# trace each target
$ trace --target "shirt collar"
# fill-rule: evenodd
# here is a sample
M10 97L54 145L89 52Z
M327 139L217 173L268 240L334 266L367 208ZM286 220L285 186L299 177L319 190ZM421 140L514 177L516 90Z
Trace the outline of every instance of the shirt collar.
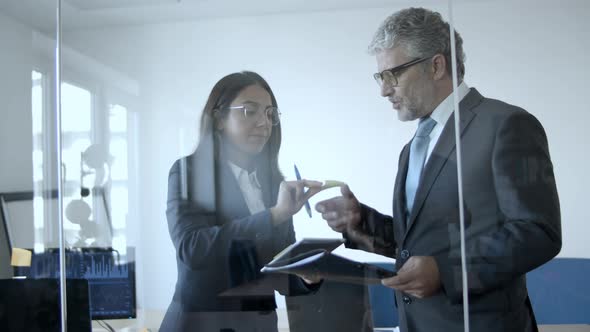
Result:
M450 116L453 112L454 108L453 93L451 92L435 109L430 115L431 118L436 121L437 124L445 124ZM458 98L460 102L467 94L469 93L469 88L464 81L457 87Z
M254 184L257 188L261 188L260 182L258 181L257 172L256 170L252 171L253 172L248 173L248 171L240 167L229 161L228 162L228 163L232 172L238 181L244 176L248 179L250 183Z

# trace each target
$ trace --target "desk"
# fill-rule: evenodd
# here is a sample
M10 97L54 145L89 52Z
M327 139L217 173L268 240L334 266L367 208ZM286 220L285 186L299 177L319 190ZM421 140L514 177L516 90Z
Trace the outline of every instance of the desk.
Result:
M134 319L126 319L104 320L118 332L154 332L158 330L165 314L165 310L160 310L140 309L138 308L136 312L138 317ZM92 332L108 332L107 330L100 326L100 324L96 321L92 321Z

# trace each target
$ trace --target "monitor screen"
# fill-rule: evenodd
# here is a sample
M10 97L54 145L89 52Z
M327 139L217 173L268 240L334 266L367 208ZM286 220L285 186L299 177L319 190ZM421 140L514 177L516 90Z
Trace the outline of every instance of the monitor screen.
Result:
M55 279L7 279L0 281L0 331L7 332L57 332L61 331L60 308L61 307L59 281ZM89 303L88 281L83 279L71 279L66 282L67 306L67 331L91 331L91 326Z
M136 318L135 258L133 248L128 248L124 256L111 248L78 248L66 250L66 278L80 278L88 280L90 293L90 312L93 320ZM33 254L29 276L33 278L59 278L59 253L57 249L47 249L43 252Z
M4 197L0 194L0 279L7 279L12 278L13 274L13 270L10 264L11 256L11 238L9 232L7 216Z

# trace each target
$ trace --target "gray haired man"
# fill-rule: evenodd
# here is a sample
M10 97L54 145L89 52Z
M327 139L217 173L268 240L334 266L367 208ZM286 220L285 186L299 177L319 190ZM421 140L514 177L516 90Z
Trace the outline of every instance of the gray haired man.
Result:
M395 289L401 331L463 331L463 311L459 219L459 204L455 138L450 29L439 13L421 8L408 8L395 13L386 19L376 33L368 51L376 57L378 72L373 75L380 87L382 96L388 98L401 121L419 120L417 133L401 152L394 189L393 216L385 215L359 202L347 186L342 188L342 195L319 203L316 207L332 229L343 234L348 246L396 258L397 276L382 280L383 284ZM496 100L483 97L476 89L468 87L463 80L465 69L462 37L455 31L461 142L463 157L463 196L466 231L466 250L470 321L471 331L536 331L537 327L525 284L525 274L554 257L561 250L561 228L559 203L545 131L535 117L521 108Z

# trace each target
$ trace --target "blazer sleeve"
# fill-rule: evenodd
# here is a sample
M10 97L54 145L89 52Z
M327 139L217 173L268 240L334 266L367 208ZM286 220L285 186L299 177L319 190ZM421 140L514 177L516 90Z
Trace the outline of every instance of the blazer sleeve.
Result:
M255 248L255 250L238 249L240 259L241 272L252 276L260 274L261 265L267 262L278 252L295 241L294 224L290 221L274 226L271 221L270 211L266 210L256 214L232 220L218 220L219 216L215 211L183 196L182 189L182 178L180 161L177 161L170 170L168 180L167 218L170 236L177 252L178 260L188 268L194 270L217 264L228 259L222 256L235 254L237 245L250 248ZM301 278L291 275L274 275L269 277L267 283L284 295L300 295L307 294L317 291L321 283L314 285L307 285ZM251 278L242 275L243 279Z
M287 274L272 274L268 277L275 278L274 289L278 291L281 295L288 296L306 295L307 294L314 293L318 290L322 283L319 283L311 285L306 284L302 279L295 275ZM273 253L277 253L281 251L296 240L294 228L292 221L285 222L275 227L272 245L273 245ZM270 261L273 257L267 257L265 262Z
M194 200L190 200L183 196L180 161L177 161L170 170L168 180L168 195L166 212L170 237L176 249L179 261L190 269L198 269L211 264L218 264L220 255L229 254L232 240L241 239L253 242L256 247L264 247L273 242L274 227L271 222L270 210L266 210L256 214L233 220L218 220L219 216L214 210L202 206ZM214 195L214 188L212 188L211 195Z
M345 242L345 247L353 249L359 249L375 253L394 258L397 246L395 242L393 223L393 218L389 216L380 213L376 210L366 205L361 204L361 228L357 234L350 234L346 232L343 235Z
M499 219L498 227L484 234L474 234L466 239L467 272L470 294L481 294L517 278L548 261L559 253L561 246L561 226L559 201L546 136L542 126L535 117L524 111L517 111L508 116L500 123L495 139L492 158L493 181L497 199ZM462 294L460 257L454 261L449 261L449 257L436 257L444 290L453 303L460 302Z

